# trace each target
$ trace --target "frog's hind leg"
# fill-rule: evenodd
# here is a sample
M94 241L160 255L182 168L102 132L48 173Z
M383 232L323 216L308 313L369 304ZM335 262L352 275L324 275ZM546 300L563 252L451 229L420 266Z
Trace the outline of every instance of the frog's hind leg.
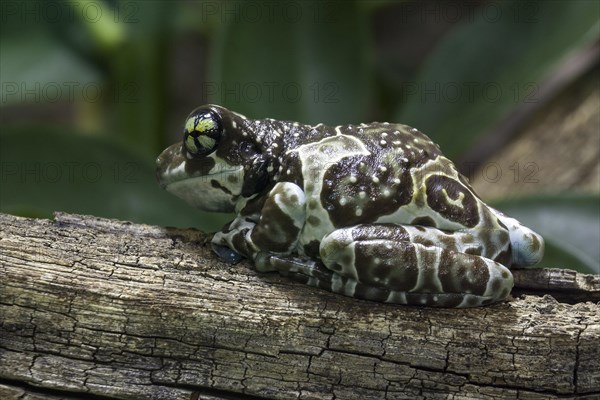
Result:
M255 260L257 270L262 271L277 271L282 275L304 284L347 296L383 302L389 298L391 291L387 288L368 285L363 284L351 278L345 277L325 267L323 263L307 258L271 253L261 253ZM397 302L407 304L406 302Z
M509 270L501 264L480 255L462 252L464 243L470 241L460 236L465 235L474 238L471 234L462 232L444 233L434 228L407 226L391 224L373 224L335 230L321 241L320 255L326 267L340 277L332 279L332 291L366 299L393 303L450 307L472 307L500 301L507 297L513 285L513 277ZM410 234L417 229L429 240L419 242ZM453 242L448 237L458 237Z

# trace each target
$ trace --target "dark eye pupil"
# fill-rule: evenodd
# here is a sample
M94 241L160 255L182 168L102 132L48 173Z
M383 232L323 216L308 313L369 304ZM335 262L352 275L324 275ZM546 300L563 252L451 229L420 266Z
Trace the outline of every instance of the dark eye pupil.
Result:
M198 109L191 113L186 122L184 129L184 140L183 144L187 152L193 156L201 156L206 155L214 151L218 145L222 135L222 121L219 115L214 111L210 109Z

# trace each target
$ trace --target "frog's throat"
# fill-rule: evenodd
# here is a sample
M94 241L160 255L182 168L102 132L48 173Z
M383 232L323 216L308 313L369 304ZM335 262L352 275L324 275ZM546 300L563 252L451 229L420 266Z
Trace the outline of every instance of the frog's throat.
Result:
M187 178L167 183L164 188L194 207L207 211L224 212L232 212L240 196L241 190L241 183L243 180L243 167L233 169L223 170L216 173L200 176Z

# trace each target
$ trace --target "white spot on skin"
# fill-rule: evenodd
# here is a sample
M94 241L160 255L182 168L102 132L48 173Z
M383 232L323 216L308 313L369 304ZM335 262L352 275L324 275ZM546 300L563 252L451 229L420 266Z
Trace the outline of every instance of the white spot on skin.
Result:
M361 199L367 198L366 197L366 192L364 191L360 191L358 194Z
M373 259L373 263L377 265L381 263L381 260L380 259L376 257L376 258Z
M387 145L387 141L385 140L381 140L380 143L381 146L383 146Z
M356 177L352 175L349 179L351 183L355 183L357 182L357 178Z
M361 210L363 209L357 208L355 211L355 215L357 216L361 216L363 211Z
M381 172L386 172L387 170L388 169L384 166L380 166L379 169Z
M391 193L389 189L385 189L383 190L383 194L385 197L389 197Z
M374 183L379 183L380 181L378 177L376 176L374 176L373 175L372 180Z
M388 135L386 132L383 132L381 135L381 137L385 139Z
M347 204L347 199L345 197L341 197L339 201L339 203L342 207L343 206Z
M400 183L400 179L399 178L395 178L393 181L393 183L398 184Z

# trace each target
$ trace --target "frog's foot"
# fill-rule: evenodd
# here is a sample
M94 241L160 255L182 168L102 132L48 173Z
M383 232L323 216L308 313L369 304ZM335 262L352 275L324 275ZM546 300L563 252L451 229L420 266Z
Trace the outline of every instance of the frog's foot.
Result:
M236 264L242 260L243 256L226 246L212 243L211 246L214 253L216 253L219 258L223 261L229 264Z
M278 271L281 275L290 277L297 281L314 286L320 286L319 282L331 282L333 272L325 267L321 262L305 257L294 256L274 253L260 252L254 260L257 271L263 272Z
M267 250L282 254L289 254L296 246L305 218L305 196L303 191L295 184L288 182L279 182L270 191L262 206L261 212L257 215L239 216L223 227L221 231L216 233L211 241L214 251L225 261L236 260L234 254L253 259L260 253Z
M470 307L484 305L503 300L508 296L513 285L513 276L506 267L488 258L478 255L461 252L461 240L449 244L435 237L441 232L434 228L418 227L423 236L430 238L429 242L415 242L407 232L417 227L397 225L380 225L374 224L336 230L323 238L320 248L320 255L326 267L334 272L330 290L352 296L373 300L393 303L450 307Z

